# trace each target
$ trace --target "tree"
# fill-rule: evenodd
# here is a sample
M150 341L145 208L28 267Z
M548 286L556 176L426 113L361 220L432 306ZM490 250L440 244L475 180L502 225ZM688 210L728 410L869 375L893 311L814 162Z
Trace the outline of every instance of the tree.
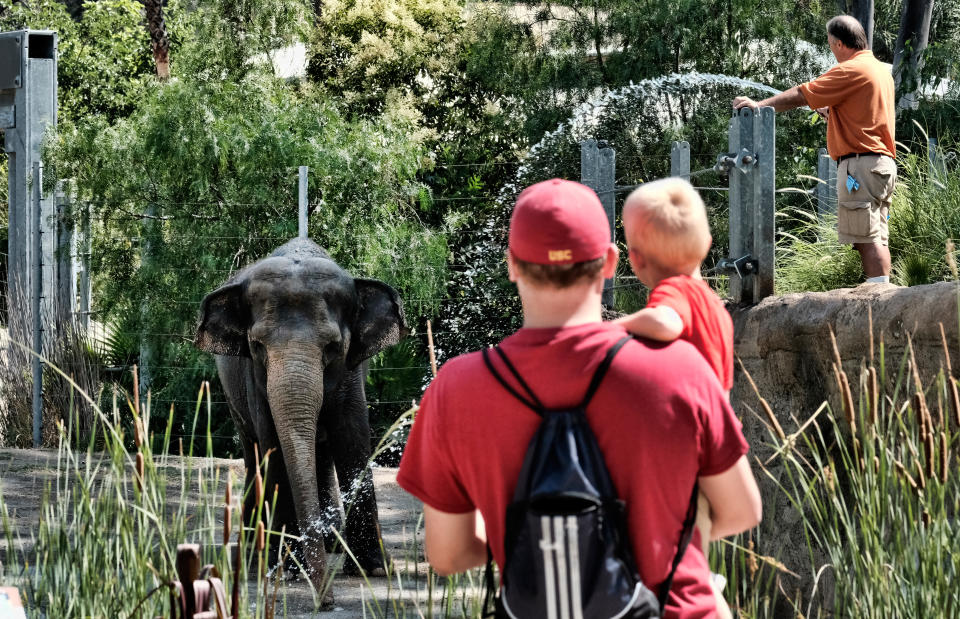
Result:
M869 48L873 48L874 20L874 0L839 0L838 7L841 14L847 14L851 15L857 19L863 27L866 33Z
M163 15L163 0L143 0L144 4L146 25L150 36L152 51L156 67L156 75L163 80L168 79L170 75L169 60L170 43Z
M898 98L897 109L916 108L918 104L918 93L921 83L921 72L923 67L924 53L928 44L934 5L934 0L904 0L899 31L896 44L893 66L893 71Z
M190 433L185 401L194 399L198 382L215 378L211 357L195 350L190 341L199 301L241 267L264 256L297 233L297 167L304 164L311 168L310 235L353 275L383 279L400 290L412 325L434 310L445 286L447 249L443 232L420 224L422 187L415 177L424 152L417 133L403 117L387 113L376 120L348 120L321 91L298 88L256 70L240 82L198 82L183 78L154 85L131 116L110 125L98 118L65 124L51 149L57 177L74 177L80 198L94 205L93 268L98 317L118 331L152 337L154 355L153 402L165 411L176 400L177 432ZM215 406L214 432L229 435L226 407ZM143 260L145 245L150 244L151 260Z

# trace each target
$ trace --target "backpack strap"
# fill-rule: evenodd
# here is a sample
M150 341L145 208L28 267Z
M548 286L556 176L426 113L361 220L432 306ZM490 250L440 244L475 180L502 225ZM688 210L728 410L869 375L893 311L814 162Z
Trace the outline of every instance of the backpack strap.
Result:
M495 349L514 377L530 396L530 400L522 395L507 382L494 367L489 357L489 349L484 349L482 352L483 359L488 369L498 382L513 396L536 413L541 416L544 408L537 397L519 375L512 364L500 348L496 347Z
M545 408L534 392L527 384L501 348L498 346L493 349L495 350L510 372L524 390L530 396L530 400L538 407L541 409Z
M585 410L597 390L612 362L614 358L619 351L628 341L632 339L632 335L627 335L616 342L607 352L605 357L596 370L593 376L580 407Z
M482 618L496 618L496 610L497 588L494 575L493 562L494 561L491 548L488 542L486 546L487 559L484 576L484 586L485 586L483 607L481 615Z
M699 489L698 481L695 481L683 526L676 554L673 561L671 569L667 577L661 585L659 595L659 603L662 614L667 598L669 595L675 573L683 557L691 539L697 515L697 508Z

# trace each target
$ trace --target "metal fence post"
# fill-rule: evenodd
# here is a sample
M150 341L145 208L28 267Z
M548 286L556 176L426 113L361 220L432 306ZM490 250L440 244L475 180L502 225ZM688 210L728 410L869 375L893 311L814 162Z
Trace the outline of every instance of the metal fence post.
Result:
M86 333L90 328L91 305L90 282L90 260L92 253L92 240L90 228L90 206L89 202L83 202L80 220L80 239L78 244L79 250L79 270L77 288L77 308L80 318L79 323Z
M299 181L298 196L299 198L298 237L303 238L308 238L308 220L307 216L308 206L308 166L299 166Z
M928 149L929 177L942 183L946 178L946 165L944 160L936 138L928 137Z
M730 231L730 261L737 263L746 257L756 261L749 272L736 268L730 277L730 293L735 302L755 303L773 294L774 286L775 232L775 120L773 108L766 107L755 110L743 108L736 112L729 124L729 135Z
M609 221L611 242L615 242L615 227L616 223L615 206L615 150L609 147L604 141L598 142L592 139L581 141L581 183L593 189L598 196ZM605 280L602 301L603 305L609 308L613 308L615 278Z
M830 157L825 148L819 148L818 153L818 159L817 176L820 180L815 189L815 193L818 215L822 216L826 214L836 215L837 211L837 162Z
M33 231L32 255L33 271L32 275L31 308L33 323L32 342L33 346L32 367L33 391L32 395L33 431L33 448L41 447L42 409L42 368L40 356L43 349L42 322L41 313L42 277L41 218L42 183L42 163L34 160L32 168L32 223Z
M138 385L140 397L146 398L151 388L155 351L154 343L148 327L152 324L152 318L150 294L145 291L141 306L141 329L138 374ZM141 273L148 278L153 277L156 264L157 206L151 202L147 207L142 220L142 226Z
M690 180L690 147L688 142L684 141L673 141L671 147L671 168L670 175L673 177L678 177Z
M26 345L31 341L31 333L35 319L31 315L33 286L35 225L44 229L53 210L52 195L41 199L41 206L35 207L31 186L34 163L40 161L44 134L47 129L56 127L57 105L57 34L51 31L22 30L0 33L0 126L3 130L3 147L8 156L9 179L8 188L9 217L7 274L8 290L8 323L10 340ZM55 235L40 236L46 250L52 252ZM20 348L15 352L11 349L17 364L27 360ZM53 301L55 295L47 288L41 307ZM52 269L54 261L47 258L45 268ZM48 286L53 284L52 273L48 273Z
M58 182L55 196L57 245L56 256L56 323L58 329L67 328L75 313L76 307L76 273L74 257L76 250L76 239L72 209L73 203L71 185L69 181L62 180Z
M754 221L754 244L753 253L758 261L758 268L755 278L754 303L774 294L775 250L775 214L776 180L775 153L776 149L775 128L775 112L773 107L762 107L754 113L754 142L757 155L757 165L754 171L756 177L754 181L756 215Z

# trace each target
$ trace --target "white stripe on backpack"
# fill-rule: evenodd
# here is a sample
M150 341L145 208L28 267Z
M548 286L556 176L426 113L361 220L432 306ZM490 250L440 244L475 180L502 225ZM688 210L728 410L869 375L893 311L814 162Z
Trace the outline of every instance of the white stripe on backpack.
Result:
M555 595L555 580L553 556L554 546L552 539L551 517L547 516L541 516L541 533L540 548L543 553L544 575L546 589L547 619L557 619L556 600Z
M539 545L543 555L545 594L547 609L547 619L583 619L580 565L578 544L579 538L578 524L576 516L541 516L541 539Z
M554 549L556 553L558 590L557 592L559 600L560 614L560 619L570 619L570 601L568 595L568 571L566 550L565 529L565 518L562 516L553 516L554 532Z
M571 603L573 611L573 619L583 619L582 611L581 578L580 571L578 522L576 516L567 516L567 521L566 526L567 532L568 554L570 569Z

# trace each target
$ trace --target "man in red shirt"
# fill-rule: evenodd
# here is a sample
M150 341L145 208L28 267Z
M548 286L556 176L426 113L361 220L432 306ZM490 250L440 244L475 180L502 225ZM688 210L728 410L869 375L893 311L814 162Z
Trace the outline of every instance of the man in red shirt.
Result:
M830 156L838 162L838 206L837 221L839 242L853 245L859 253L868 283L888 283L891 264L888 242L888 219L897 172L895 157L895 94L893 78L888 68L872 55L863 26L854 18L846 15L832 18L827 24L828 43L838 63L818 78L758 102L744 96L733 99L733 108L771 106L779 112L807 105L827 117L827 145Z
M686 341L658 344L634 340L627 343L615 358L586 413L626 512L632 550L643 581L656 593L669 572L695 480L713 507L712 535L717 539L754 527L761 519L760 495L745 455L748 448L722 387L702 356ZM497 562L503 563L506 514L529 442L541 419L513 398L488 371L479 353L470 353L447 362L424 395L398 472L397 483L424 502L426 556L438 574L456 573L485 563L487 541ZM511 221L507 260L509 277L517 286L524 312L524 327L499 345L546 408L559 408L581 401L593 373L610 347L626 333L619 325L600 322L603 279L613 275L618 257L600 201L590 189L576 183L554 179L527 188L519 197ZM676 572L665 610L665 617L715 617L716 605L697 531Z

